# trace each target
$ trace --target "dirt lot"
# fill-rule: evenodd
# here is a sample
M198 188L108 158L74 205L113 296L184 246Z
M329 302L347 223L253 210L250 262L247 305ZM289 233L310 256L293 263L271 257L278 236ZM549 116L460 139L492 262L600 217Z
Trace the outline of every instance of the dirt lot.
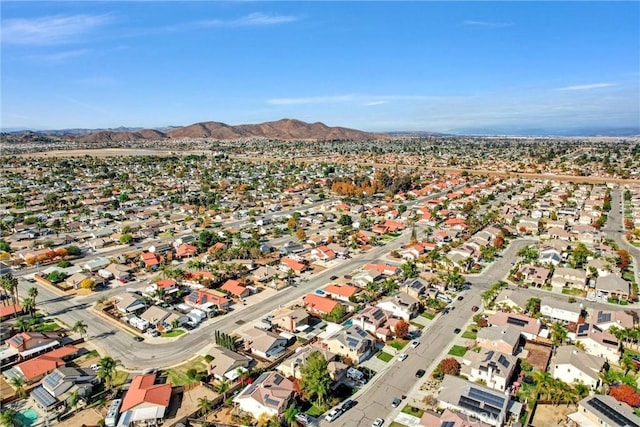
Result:
M528 355L526 359L532 366L543 371L546 370L547 364L552 352L552 349L553 348L527 341L524 349L528 351Z
M559 404L561 405L547 404L538 404L533 419L530 424L536 427L542 427L563 425L567 415L577 411L577 406L573 405Z

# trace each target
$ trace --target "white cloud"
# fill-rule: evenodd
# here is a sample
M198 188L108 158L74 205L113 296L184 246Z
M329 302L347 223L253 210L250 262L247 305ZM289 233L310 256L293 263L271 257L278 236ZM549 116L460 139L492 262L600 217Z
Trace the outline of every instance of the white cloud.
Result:
M366 102L361 105L365 106L373 106L382 105L387 103L387 101L383 100L379 100L381 101L372 101Z
M483 28L498 28L509 27L515 25L513 22L502 22L486 21L468 20L463 21L463 25L472 27Z
M617 85L614 83L594 83L592 84L576 85L559 88L556 90L567 91L573 91L588 90L609 87Z
M276 25L294 22L299 20L301 18L290 15L279 15L256 12L234 20L221 20L217 19L201 21L196 24L207 27L237 27L260 26Z
M1 26L2 44L28 45L50 45L71 42L78 39L78 37L87 33L112 21L112 18L108 15L62 15L50 16L28 19L19 18L3 20Z

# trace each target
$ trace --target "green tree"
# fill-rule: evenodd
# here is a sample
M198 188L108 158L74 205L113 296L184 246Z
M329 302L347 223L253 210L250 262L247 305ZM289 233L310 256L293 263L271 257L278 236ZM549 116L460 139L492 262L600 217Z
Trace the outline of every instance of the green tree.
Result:
M561 344L566 340L568 333L564 325L560 322L555 322L552 326L550 333L551 333L551 338L553 346L557 348Z
M35 301L30 297L25 297L22 302L22 306L23 310L27 312L31 315L33 315L35 310Z
M209 397L203 396L205 397L198 398L197 403L198 408L200 412L201 417L203 417L207 415L213 408L213 403L212 401L207 398Z
M13 305L18 305L18 279L14 277L12 273L10 272L1 276L0 277L0 287L7 295L11 296L12 301Z
M284 413L284 420L286 424L290 427L297 427L298 425L298 421L297 423L296 416L301 412L296 407L292 405L287 408Z
M538 252L536 248L532 246L526 246L519 250L517 254L518 256L522 257L525 263L529 263L533 261L538 258Z
M323 407L329 394L331 388L332 382L328 369L328 363L324 356L319 351L313 351L308 357L306 362L300 367L301 377L300 386L305 396L308 400L314 402L318 407Z
M11 248L9 243L2 239L0 239L0 251L7 252L11 253Z
M22 399L26 398L27 394L25 389L26 381L24 377L20 376L14 376L16 377L12 377L9 381L9 384L14 388L16 393L18 397Z
M418 272L416 263L412 261L409 261L401 265L401 269L403 277L407 279L414 278L418 277Z
M223 396L223 402L226 401L226 395L230 388L230 384L228 380L221 380L223 381L218 381L216 385L216 391Z
M77 246L75 245L71 245L65 248L69 256L80 256L82 253L81 249Z
M540 313L540 309L541 299L539 298L533 297L528 300L526 306L526 310L529 315L533 317Z
M14 410L10 408L6 407L0 412L0 423L4 427L13 427L17 425L18 421L17 417L18 413Z
M87 324L80 320L76 321L71 330L75 333L80 333L83 337L85 333L86 334L88 326Z
M346 214L344 214L339 218L338 223L339 225L344 226L351 226L353 222L353 221L350 215Z
M116 372L117 367L121 365L120 361L107 356L101 359L99 363L99 367L97 373L98 378L102 379L105 383L105 388L110 388L114 377Z
M132 235L128 233L125 233L121 235L119 239L120 243L127 245L131 244L133 241L134 240Z

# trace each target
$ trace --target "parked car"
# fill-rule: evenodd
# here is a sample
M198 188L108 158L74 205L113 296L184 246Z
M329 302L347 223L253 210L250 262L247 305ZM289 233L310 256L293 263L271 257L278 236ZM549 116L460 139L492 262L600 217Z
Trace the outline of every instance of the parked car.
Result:
M416 378L420 378L425 375L425 371L424 369L420 369L416 371L415 376Z
M459 328L455 328L454 331L455 334L459 334L461 331L461 329Z
M344 412L355 406L357 403L358 402L351 399L347 399L341 406L342 411Z
M303 425L307 425L311 423L312 421L311 417L308 415L304 413L300 413L295 416L295 420L299 422L299 423Z
M392 404L391 404L393 408L397 408L400 404L401 403L401 399L396 397L392 400Z
M382 418L376 418L373 423L372 426L373 427L379 427L383 425L384 421Z
M477 312L479 309L479 307L474 305L472 308L473 313L474 312Z
M340 408L335 408L329 412L325 417L325 420L329 422L332 422L338 418L342 413L342 409Z
M409 355L405 353L401 353L398 357L399 360L402 361L406 360L408 356Z
M99 370L99 365L97 364L92 364L90 367L90 369L95 370Z
M462 300L465 298L461 295L457 297L457 300L461 301Z
M144 338L140 336L134 336L134 338L133 339L138 342L140 342L144 341Z
M416 340L417 341L412 341L411 343L411 347L414 348L418 347L420 343L420 342Z
M330 280L337 280L338 278L339 277L334 275L330 277Z

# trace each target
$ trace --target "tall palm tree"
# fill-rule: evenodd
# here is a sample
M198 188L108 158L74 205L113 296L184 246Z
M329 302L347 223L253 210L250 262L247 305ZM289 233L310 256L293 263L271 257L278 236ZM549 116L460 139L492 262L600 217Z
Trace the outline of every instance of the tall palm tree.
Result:
M119 360L109 357L105 357L100 360L99 364L99 368L97 372L97 377L105 381L105 387L109 388L111 385L116 372L116 368L122 364Z
M560 322L556 322L552 325L551 332L551 337L554 348L556 348L563 343L566 338L568 333L564 325Z
M13 277L12 273L10 272L0 277L0 286L7 295L11 296L12 301L13 305L17 305L18 301L18 279Z
M18 329L20 332L24 332L26 329L26 322L24 317L22 316L18 318L17 319L14 324L14 328Z
M32 297L27 297L23 299L22 303L22 307L24 311L29 312L29 314L33 316L35 309L35 302Z
M9 384L14 388L19 398L25 398L27 395L25 388L26 382L25 378L21 376L17 376L13 377L9 380Z
M545 371L534 371L533 377L536 382L537 386L536 391L536 396L541 396L539 397L545 396L548 398L550 397L551 393L553 379L550 373Z
M35 305L37 296L38 296L38 288L36 287L30 287L27 293L28 297L32 298L34 302L34 306Z
M87 324L80 320L76 321L71 330L75 333L80 333L82 337L86 334L88 326Z

